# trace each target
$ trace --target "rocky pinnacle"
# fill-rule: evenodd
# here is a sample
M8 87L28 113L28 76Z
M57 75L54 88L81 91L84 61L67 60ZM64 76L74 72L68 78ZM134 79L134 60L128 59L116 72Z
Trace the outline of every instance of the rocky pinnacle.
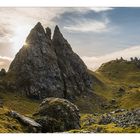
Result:
M73 99L77 96L83 95L88 93L91 88L91 79L87 71L87 67L77 54L73 52L71 47L60 31L58 26L56 26L54 32L52 40L51 37L51 30L48 26L44 31L44 29L40 22L35 25L35 26L31 31L28 36L26 40L26 44L20 50L15 57L9 68L8 74L15 78L13 79L18 90L30 97L41 99L47 97L58 97L62 98Z

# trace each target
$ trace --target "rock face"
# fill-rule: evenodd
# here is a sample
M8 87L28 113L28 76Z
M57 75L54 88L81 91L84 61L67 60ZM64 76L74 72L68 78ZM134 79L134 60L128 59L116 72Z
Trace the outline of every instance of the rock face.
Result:
M3 106L3 99L0 98L0 108L4 107Z
M67 41L65 40L63 36L59 30L58 26L56 26L53 37L51 40L51 29L47 27L45 31L41 24L42 23L38 23L31 31L26 40L26 44L22 47L11 64L8 73L14 77L15 84L17 88L28 96L40 99L47 97L58 97L63 98L72 99L76 96L88 93L91 87L91 79L87 71L87 68L83 62L78 55L73 52L71 47Z
M41 123L42 128L42 132L61 132L73 129L79 129L80 127L80 123L79 108L78 110L77 106L65 99L63 99L51 97L52 98L48 98L44 99L44 100L40 106L40 107L39 111L35 114L36 118L36 120L40 125Z
M83 62L78 55L73 52L71 47L69 43L65 40L63 36L60 32L58 27L57 25L54 32L53 41L52 39L53 46L55 50L57 57L58 64L61 71L61 76L63 80L64 87L64 91L63 92L65 97L71 98L73 94L76 95L76 94L79 95L83 92L89 88L90 88L91 84L91 80L89 80L89 76L87 72L87 68L85 64Z
M0 72L0 77L2 77L6 75L6 73L5 69L2 68Z

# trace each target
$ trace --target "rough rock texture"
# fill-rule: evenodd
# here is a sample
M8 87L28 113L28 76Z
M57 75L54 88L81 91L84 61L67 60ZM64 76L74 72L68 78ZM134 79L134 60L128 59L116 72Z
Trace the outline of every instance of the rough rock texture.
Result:
M101 116L99 120L98 124L104 124L105 125L111 123L113 121L113 117L109 114L105 114Z
M73 52L71 47L69 43L65 40L58 27L57 25L54 32L52 43L53 41L53 46L55 50L57 57L58 64L61 71L61 76L63 80L64 86L64 97L69 98L71 98L75 96L76 94L79 95L83 92L90 88L91 84L91 81L87 72L87 68L85 64L83 62L78 55Z
M44 99L44 100L40 106L40 107L39 111L35 114L37 122L42 125L42 132L61 132L73 129L79 129L80 127L80 123L79 108L78 110L77 106L65 99L63 99L51 97L52 98L48 98Z
M128 111L123 109L121 109L117 110L119 109L116 110L112 112L107 114L103 114L99 120L99 122L97 123L101 124L105 124L114 123L118 125L116 126L123 127L132 127L130 126L140 127L140 109L137 109ZM117 113L119 114L114 114ZM115 115L110 115L113 114Z
M1 69L0 73L0 77L2 77L6 75L6 70L5 69Z
M140 109L134 109L136 110L128 111L127 111L122 114L117 115L113 121L113 122L117 124L118 126L123 127L135 126L140 127Z
M20 122L27 126L28 126L28 128L29 130L27 131L32 132L41 132L41 125L33 120L33 119L26 117L14 111L10 111L9 113L12 117L16 119Z
M3 99L0 98L0 108L4 107L3 106Z
M58 97L62 98L73 99L77 95L89 93L91 84L91 80L87 72L87 68L83 62L78 55L73 52L69 44L63 37L59 30L58 26L56 26L52 41L51 38L51 32L50 28L46 28L46 32L40 23L38 23L31 31L26 40L26 44L22 47L11 64L8 73L12 78L14 77L15 84L20 91L31 97L39 99L47 97Z

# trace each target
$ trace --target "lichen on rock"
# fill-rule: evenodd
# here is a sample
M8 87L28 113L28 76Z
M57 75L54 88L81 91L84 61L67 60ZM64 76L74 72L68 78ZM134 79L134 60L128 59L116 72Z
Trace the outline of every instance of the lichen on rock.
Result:
M51 97L53 98L48 98L44 99L42 103L38 112L34 114L35 117L37 122L42 125L42 132L60 132L67 131L73 129L79 129L80 127L80 119L79 110L76 105L75 105L69 101L65 99L55 98Z

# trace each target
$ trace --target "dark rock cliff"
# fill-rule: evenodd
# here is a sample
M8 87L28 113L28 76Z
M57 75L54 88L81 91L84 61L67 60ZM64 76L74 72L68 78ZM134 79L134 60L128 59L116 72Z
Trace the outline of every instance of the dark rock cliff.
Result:
M28 36L26 40L26 44L22 47L15 57L15 58L11 64L8 73L13 75L17 89L21 91L27 95L27 96L36 98L41 99L47 97L58 97L63 98L72 99L79 95L89 93L91 86L91 79L87 71L87 67L77 54L74 53L69 43L65 40L57 25L55 29L52 40L51 38L51 30L47 27L45 31L41 24L42 23L38 23L31 31Z

